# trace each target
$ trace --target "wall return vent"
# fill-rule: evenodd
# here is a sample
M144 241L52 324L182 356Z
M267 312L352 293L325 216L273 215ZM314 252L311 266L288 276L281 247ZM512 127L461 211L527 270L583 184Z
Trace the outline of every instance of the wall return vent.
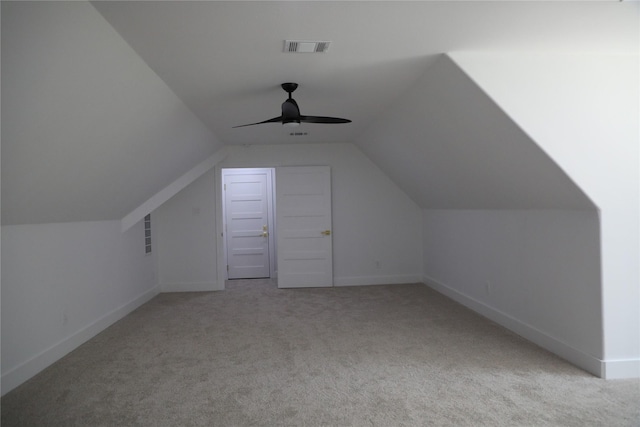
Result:
M290 40L285 40L284 45L284 52L289 53L325 53L328 49L331 42L329 41L312 41Z

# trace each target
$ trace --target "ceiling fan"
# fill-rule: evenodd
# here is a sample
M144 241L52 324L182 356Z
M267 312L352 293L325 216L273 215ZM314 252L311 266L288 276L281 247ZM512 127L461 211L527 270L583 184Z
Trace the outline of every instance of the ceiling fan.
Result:
M297 126L301 123L337 124L346 123L350 123L351 120L340 118L321 116L309 116L301 115L298 105L291 95L298 87L298 83L284 83L280 86L288 93L288 98L282 104L282 114L280 116L260 122L236 126L232 128L236 128L261 124L270 123L281 123L288 126Z

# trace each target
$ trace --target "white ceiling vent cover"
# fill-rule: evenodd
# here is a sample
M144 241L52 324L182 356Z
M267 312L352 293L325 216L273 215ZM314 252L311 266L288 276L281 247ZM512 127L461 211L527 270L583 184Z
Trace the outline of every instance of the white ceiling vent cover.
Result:
M329 41L312 41L290 40L285 40L284 48L284 52L291 53L324 53L328 51L329 46L331 42Z

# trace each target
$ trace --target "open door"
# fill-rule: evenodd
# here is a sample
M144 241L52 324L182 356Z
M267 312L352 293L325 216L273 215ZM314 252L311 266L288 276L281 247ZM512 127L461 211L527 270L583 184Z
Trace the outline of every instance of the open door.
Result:
M310 167L281 167L276 170L277 242L278 288L311 287L333 287L331 219L331 183L330 168L326 166L312 166Z
M271 227L271 183L272 171L268 169L226 169L222 171L224 197L223 201L226 232L225 243L227 254L227 279L235 279L266 278L271 277L272 261L270 254Z

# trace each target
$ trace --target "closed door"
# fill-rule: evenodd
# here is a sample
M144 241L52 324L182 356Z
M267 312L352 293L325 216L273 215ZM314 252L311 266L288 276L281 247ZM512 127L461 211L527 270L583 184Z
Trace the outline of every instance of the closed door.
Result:
M278 288L304 287L328 287L333 286L332 260L331 211L331 185L330 168L323 166L311 167L284 167L276 169L276 195L278 236L277 241L278 271Z
M227 261L228 279L263 278L270 277L270 235L269 224L271 175L269 170L258 171L254 170L225 170L223 175L225 212Z

